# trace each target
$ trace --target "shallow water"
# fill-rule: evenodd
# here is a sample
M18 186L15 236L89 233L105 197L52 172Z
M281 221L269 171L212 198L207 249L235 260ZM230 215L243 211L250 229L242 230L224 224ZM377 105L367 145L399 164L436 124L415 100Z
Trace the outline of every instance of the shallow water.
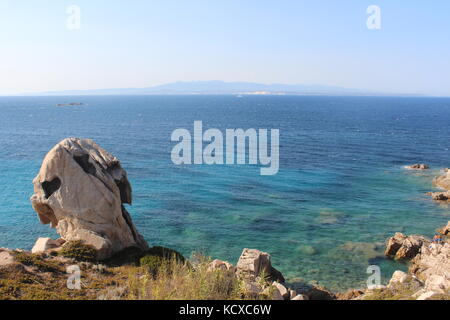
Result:
M299 278L318 283L336 290L363 285L367 279L366 269L369 264L380 264L385 281L395 269L406 267L384 259L382 242L395 232L419 233L431 236L436 228L450 220L450 210L431 201L424 193L432 190L431 179L441 168L450 166L450 99L426 98L260 96L177 96L161 97L157 96L125 97L1 97L0 102L0 246L30 249L38 236L57 236L54 231L40 224L28 201L33 191L31 181L37 173L43 157L61 139L72 136L90 138L118 157L129 174L134 194L134 204L129 209L138 228L150 244L169 246L187 255L199 250L215 257L235 263L244 247L257 248L271 253L274 264L291 282ZM175 128L186 128L192 131L194 120L202 120L205 128L280 128L280 173L275 176L259 176L259 166L174 166L170 158L170 134ZM428 163L434 169L428 172L405 171L401 166L418 162ZM56 107L57 103L79 101L88 105L73 107Z

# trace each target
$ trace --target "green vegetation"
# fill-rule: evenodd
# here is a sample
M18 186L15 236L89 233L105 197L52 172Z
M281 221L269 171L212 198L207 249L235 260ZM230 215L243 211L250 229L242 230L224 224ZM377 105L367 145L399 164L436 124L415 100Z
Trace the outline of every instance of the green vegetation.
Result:
M49 261L44 258L46 257L42 255L30 254L20 252L15 254L14 260L26 266L36 267L40 272L61 272L63 271L60 265L53 261Z
M140 254L137 263L127 264L121 266L101 265L84 261L93 259L95 251L90 247L79 242L67 243L57 256L51 253L38 255L22 252L13 252L15 262L7 266L0 268L0 300L60 300L133 299L160 299L165 300L174 299L213 300L222 299L226 300L247 299L266 299L271 290L267 290L266 295L255 296L244 283L236 278L233 271L221 270L211 270L210 265L211 260L200 255L196 255L189 261L176 251L160 247L154 247L144 254ZM65 269L74 263L72 259L78 260L81 271L81 290L71 290L67 288L68 275ZM267 282L261 280L260 286L267 287Z
M178 264L185 264L186 260L180 253L172 249L156 246L158 247L153 247L149 249L146 253L139 261L139 265L147 269L150 274L155 277L157 275L160 268L166 267L167 264L173 261Z
M94 262L96 259L96 250L92 246L84 244L82 241L73 241L66 243L58 253L61 257L70 258L82 262Z
M409 276L407 280L403 283L393 283L390 287L381 289L375 289L370 293L364 296L364 300L416 300L412 297L415 292L421 289L421 284L416 280Z

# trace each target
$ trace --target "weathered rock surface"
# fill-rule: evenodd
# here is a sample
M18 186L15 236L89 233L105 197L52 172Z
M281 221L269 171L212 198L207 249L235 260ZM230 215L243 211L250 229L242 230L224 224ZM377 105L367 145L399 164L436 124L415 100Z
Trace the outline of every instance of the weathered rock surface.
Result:
M65 241L61 239L55 240L50 239L52 238L39 238L36 242L31 252L34 254L44 252L50 249L54 249L62 246L65 242Z
M231 271L235 271L235 270L234 266L231 263L224 261L216 259L210 263L208 267L208 270L211 271L218 270Z
M278 282L274 281L272 285L276 288L274 289L277 290L281 296L282 296L284 300L288 300L290 298L290 294L287 288L283 285Z
M411 262L410 272L425 284L425 289L428 291L432 291L440 293L445 293L450 291L450 243L440 244L424 245L421 250L421 253L414 258Z
M239 277L246 279L250 281L255 281L257 277L264 275L269 279L273 281L278 281L284 284L285 280L281 273L277 270L271 265L271 259L269 254L255 249L244 249L241 255L237 264L237 268L236 272Z
M105 259L127 247L137 247L147 249L148 245L136 229L129 214L124 207L123 203L132 204L132 191L126 172L121 166L118 159L97 145L94 141L87 139L68 138L60 142L46 155L39 172L34 181L34 193L31 199L32 205L43 224L51 224L65 241L81 240L97 249L99 259Z
M337 294L337 299L340 300L354 300L358 299L363 295L365 294L365 291L356 289L352 289L345 292Z
M430 240L422 236L418 235L405 236L404 234L400 233L396 233L393 237L389 238L386 245L386 249L385 254L398 260L403 259L411 259L415 257L419 253L421 249L424 244L426 245L430 243Z
M406 236L398 232L396 235L388 240L386 251L387 255L393 257L399 257L411 260L410 266L408 274L400 271L395 272L389 284L388 289L407 283L408 290L414 289L416 293L410 297L420 300L428 299L436 295L445 295L449 298L450 290L450 243L444 241L442 244L438 243L433 243L421 236ZM450 223L445 227L441 228L439 231L445 235L448 231Z
M285 300L280 291L279 289L273 286L268 286L270 287L265 288L263 292L261 292L271 300L276 300L274 301L281 300Z
M396 271L395 271L392 277L389 282L388 287L388 288L392 287L395 283L402 283L406 282L408 278L408 274L402 271L398 270Z
M11 265L13 262L14 264L14 258L10 251L6 250L0 249L0 267Z
M406 169L415 170L425 170L429 169L429 166L425 164L412 164L414 165L405 166Z

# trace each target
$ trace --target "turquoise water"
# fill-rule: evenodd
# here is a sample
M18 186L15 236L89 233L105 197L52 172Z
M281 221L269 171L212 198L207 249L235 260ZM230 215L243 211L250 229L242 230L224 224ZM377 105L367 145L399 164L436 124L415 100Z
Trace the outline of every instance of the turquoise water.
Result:
M30 249L38 236L57 236L54 231L40 224L30 205L29 198L33 192L32 182L46 153L61 139L72 136L90 138L121 159L124 168L128 171L134 194L134 203L129 209L138 228L150 244L172 247L187 255L199 251L235 263L244 247L256 248L272 253L274 265L290 280L315 281L336 290L363 285L367 279L366 269L369 264L381 265L384 280L396 269L405 267L382 258L382 242L396 231L432 235L435 229L450 220L450 210L429 200L424 193L432 190L431 179L441 168L450 166L450 99L426 98L259 96L237 98L232 96L125 96L118 97L0 97L0 246ZM275 176L259 176L259 166L174 166L169 158L173 145L170 141L171 132L178 127L193 130L194 120L202 120L205 128L280 128L280 173ZM421 173L403 170L401 166L418 162L429 163L434 170ZM54 105L74 101L84 102L86 106L61 108Z

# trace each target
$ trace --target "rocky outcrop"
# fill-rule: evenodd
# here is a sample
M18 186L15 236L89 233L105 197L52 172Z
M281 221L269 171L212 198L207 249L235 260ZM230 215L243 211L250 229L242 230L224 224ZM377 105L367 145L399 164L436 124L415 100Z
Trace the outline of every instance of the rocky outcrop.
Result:
M394 258L397 260L407 259L411 259L415 257L420 251L423 245L426 245L430 243L430 240L422 236L418 235L405 236L404 234L400 233L396 233L393 237L389 238L386 245L386 249L385 254L390 257Z
M38 174L33 181L34 191L31 201L33 207L43 224L51 224L66 242L80 240L92 246L98 251L98 259L105 259L122 250L129 247L137 247L144 250L149 247L143 238L136 229L129 214L123 204L132 204L132 190L125 171L121 166L118 159L97 145L94 141L86 139L69 138L58 143L46 156Z
M445 243L443 244L434 244L427 246L423 246L421 253L414 258L411 262L410 271L414 275L425 284L425 290L441 293L446 293L450 291L450 243Z
M425 164L412 164L414 165L405 166L406 169L413 170L425 170L429 169L429 166Z
M273 300L307 300L312 299L308 294L315 295L318 301L324 296L316 293L326 292L320 288L312 286L308 286L308 291L302 292L299 295L296 290L288 287L282 274L272 266L269 254L255 249L244 249L240 257L236 267L236 277L243 282L245 290L252 296L261 298L261 296ZM219 262L216 262L215 265L223 265Z
M398 291L401 287L408 292L411 291L411 297L418 300L425 300L442 295L449 299L450 289L450 243L444 241L441 243L432 243L421 236L406 236L398 232L394 237L390 238L387 243L386 254L391 257L406 259L410 260L410 265L408 273L397 271L392 276L387 289L392 291L393 288ZM442 234L447 235L449 230L450 222L444 227L439 230Z
M251 281L255 281L257 277L264 275L267 279L274 281L285 282L285 280L281 273L277 270L271 265L271 258L269 254L255 249L244 249L241 255L237 264L237 270L236 272L239 277L250 280Z
M441 175L437 177L433 180L433 183L436 187L441 188L446 190L450 190L450 169L444 169L444 174Z

